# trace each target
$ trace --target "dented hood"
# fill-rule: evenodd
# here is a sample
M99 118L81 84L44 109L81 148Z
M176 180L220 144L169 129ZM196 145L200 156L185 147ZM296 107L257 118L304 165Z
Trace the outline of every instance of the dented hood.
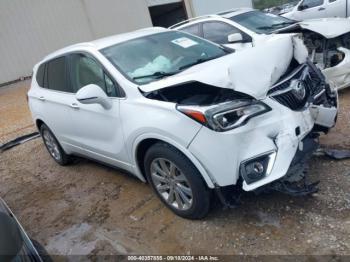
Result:
M306 20L298 24L302 27L301 28L316 32L329 39L337 37L347 33L350 32L350 20L345 18L326 18L322 19Z
M325 18L323 19L316 19L306 20L276 31L280 33L287 32L293 32L293 30L302 29L312 31L321 35L328 39L336 38L337 37L350 32L350 19L342 18Z
M198 81L206 84L223 88L227 88L247 94L257 99L261 99L265 97L270 89L280 78L287 70L293 57L300 63L304 63L307 59L308 53L301 39L288 35L280 35L256 47L248 49L235 53L207 62L194 66L176 75L154 82L139 87L144 92L150 92L192 81Z

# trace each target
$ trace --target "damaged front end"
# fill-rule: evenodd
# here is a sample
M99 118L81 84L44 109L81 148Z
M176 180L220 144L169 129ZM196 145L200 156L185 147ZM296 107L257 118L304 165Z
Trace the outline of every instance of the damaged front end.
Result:
M259 189L258 191L263 191L267 189L274 190L294 196L304 196L318 192L317 186L319 182L310 183L307 176L308 168L308 163L313 154L319 148L318 139L320 132L326 133L335 125L338 112L338 96L336 91L327 83L326 79L319 69L310 61L298 67L291 73L281 79L268 93L271 98L294 111L298 111L309 110L314 121L314 125L311 131L305 135L299 143L295 155L292 160L286 175L270 184ZM300 130L298 126L295 131L296 136L300 135Z
M301 33L305 44L308 49L310 60L322 70L328 81L333 83L338 90L348 87L350 84L350 23L349 19L342 19L338 19L312 20L299 23L285 29L280 30L276 33Z
M327 133L330 128L334 127L338 109L338 95L337 93L326 80L325 76L322 73L309 59L306 63L299 66L293 71L283 76L279 82L272 87L268 93L269 96L283 105L294 111L297 111L310 109L312 115L315 121L315 126L314 131L320 131Z
M336 37L337 38L328 39L316 33L310 32L305 32L304 35L306 44L309 50L311 60L322 70L325 75L330 81L334 83L338 90L348 87L350 84L350 33Z
M173 103L178 112L201 124L201 128L187 147L189 151L203 166L223 203L228 206L233 202L228 199L226 188L234 185L242 187L246 191L260 191L268 188L295 195L304 195L316 192L316 184L306 183L305 168L309 158L317 147L317 138L321 132L327 133L335 124L338 110L338 93L328 82L320 70L307 58L308 52L298 38L284 36L263 46L241 51L206 65L197 66L175 77L159 81L156 85L139 87L147 98Z

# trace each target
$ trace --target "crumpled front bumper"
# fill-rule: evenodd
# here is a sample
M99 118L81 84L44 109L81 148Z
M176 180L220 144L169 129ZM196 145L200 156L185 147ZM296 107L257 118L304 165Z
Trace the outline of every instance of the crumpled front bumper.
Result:
M203 127L189 146L190 152L196 157L206 170L213 182L218 187L222 187L232 185L236 185L240 177L242 177L242 163L258 158L264 155L274 154L269 160L274 162L269 164L269 172L257 181L248 183L243 178L243 189L246 191L252 191L280 179L286 175L296 154L303 146L303 140L313 132L325 131L334 126L336 121L338 100L337 92L333 89L329 89L326 93L322 94L314 104L301 111L294 111L274 100L268 97L262 101L272 108L270 112L256 117L252 119L244 126L227 132L219 133Z
M334 83L334 84L338 90L345 89L343 88L349 87L350 83L350 50L346 48L341 47L337 49L344 54L344 58L342 62L335 66L324 69L323 72L324 74L330 82Z

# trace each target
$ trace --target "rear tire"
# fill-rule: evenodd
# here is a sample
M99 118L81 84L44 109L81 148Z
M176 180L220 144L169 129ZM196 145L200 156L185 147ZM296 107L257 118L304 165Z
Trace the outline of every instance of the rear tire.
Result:
M70 164L72 161L71 157L65 153L58 141L51 130L44 124L42 124L40 128L40 132L43 139L43 141L49 153L54 160L60 165L64 166Z
M210 202L211 192L207 187L200 173L190 160L177 149L165 143L158 143L154 145L146 152L144 164L145 171L147 178L153 189L163 203L177 215L184 218L191 219L199 219L203 218L208 214L210 207Z

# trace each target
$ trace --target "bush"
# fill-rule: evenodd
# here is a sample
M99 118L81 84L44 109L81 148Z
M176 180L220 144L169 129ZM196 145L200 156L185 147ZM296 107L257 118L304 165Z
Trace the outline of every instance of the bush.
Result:
M263 9L278 6L288 3L295 2L295 0L254 0L254 8L259 9Z

